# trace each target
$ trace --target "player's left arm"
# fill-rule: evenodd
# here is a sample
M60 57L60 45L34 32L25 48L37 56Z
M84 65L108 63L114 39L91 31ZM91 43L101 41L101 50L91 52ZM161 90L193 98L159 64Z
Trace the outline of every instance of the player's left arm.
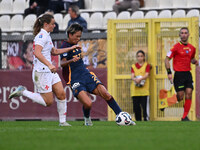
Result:
M59 55L65 53L67 53L72 50L76 49L80 49L82 48L78 45L74 45L71 47L66 48L58 49L54 47L52 48L51 53L53 55Z
M195 55L196 50L195 48L193 55L192 56L191 63L197 65L195 66L199 66L199 62L200 61L196 60Z
M191 63L197 65L195 66L199 66L199 62L194 58L192 60L191 58Z

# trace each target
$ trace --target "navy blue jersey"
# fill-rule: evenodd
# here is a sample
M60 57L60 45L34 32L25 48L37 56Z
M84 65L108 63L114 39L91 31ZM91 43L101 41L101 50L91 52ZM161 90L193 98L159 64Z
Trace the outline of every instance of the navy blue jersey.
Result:
M81 58L76 62L74 62L70 63L68 68L69 70L69 74L67 74L66 68L63 68L64 72L63 73L65 79L67 75L70 78L67 80L67 84L71 84L72 91L75 97L77 97L79 93L79 92L84 91L88 91L86 92L92 93L93 91L97 86L97 85L102 84L100 80L98 79L94 73L90 72L89 71L85 66L81 57L81 50L79 49L75 49L77 50L73 50L67 53L65 53L61 55L61 59L65 58L68 60L73 59L74 56L77 56ZM70 47L73 46L73 45L65 41L64 41L61 47L64 48Z
M73 59L73 57L77 56L81 58L78 61L70 63L69 66L69 82L72 81L73 81L79 78L84 75L89 73L89 70L87 69L86 68L83 61L81 57L81 49L76 49L71 51L67 53L65 53L60 55L61 59L66 58L68 60ZM71 44L66 41L64 41L61 47L62 48L72 47L74 45L72 44Z

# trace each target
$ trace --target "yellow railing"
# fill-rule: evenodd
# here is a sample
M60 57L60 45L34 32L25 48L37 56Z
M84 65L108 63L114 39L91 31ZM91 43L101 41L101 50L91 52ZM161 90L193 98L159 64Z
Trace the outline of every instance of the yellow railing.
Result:
M131 74L131 65L136 62L136 52L141 49L144 50L147 55L147 62L151 64L152 68L150 74L150 120L180 120L182 113L183 102L174 105L169 107L162 111L158 108L159 96L159 91L162 89L170 89L172 85L168 81L164 65L164 61L166 54L175 43L179 40L178 33L181 27L186 26L190 29L190 37L189 42L197 48L196 55L198 57L199 28L198 23L198 18L192 18L159 19L121 20L108 20L108 34L107 38L108 44L107 66L108 70L108 89L123 110L133 114L133 106L130 94ZM193 101L191 110L189 116L192 120L196 120L195 113L195 92L193 92ZM113 120L115 116L112 110L111 111L109 107L108 112L108 120ZM196 79L195 76L195 67L196 66L192 65L192 71L194 83Z

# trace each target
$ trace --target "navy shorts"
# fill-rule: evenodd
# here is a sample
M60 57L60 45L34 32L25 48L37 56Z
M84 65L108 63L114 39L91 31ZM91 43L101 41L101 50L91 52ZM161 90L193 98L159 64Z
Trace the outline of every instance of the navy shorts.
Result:
M185 71L187 72L175 72L174 77L174 85L176 92L183 91L187 88L189 88L193 89L193 84L192 75L190 71Z
M81 76L79 77L81 78L74 80L75 81L71 82L71 86L72 90L74 96L77 97L79 93L79 92L84 91L88 91L86 92L92 93L92 91L98 86L96 85L102 84L101 82L93 72L89 72L91 73Z

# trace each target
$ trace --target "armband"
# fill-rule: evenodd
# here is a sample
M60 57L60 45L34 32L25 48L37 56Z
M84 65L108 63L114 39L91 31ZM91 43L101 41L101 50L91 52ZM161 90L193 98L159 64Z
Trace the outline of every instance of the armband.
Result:
M167 68L167 72L168 76L170 74L172 74L171 69L169 68Z

